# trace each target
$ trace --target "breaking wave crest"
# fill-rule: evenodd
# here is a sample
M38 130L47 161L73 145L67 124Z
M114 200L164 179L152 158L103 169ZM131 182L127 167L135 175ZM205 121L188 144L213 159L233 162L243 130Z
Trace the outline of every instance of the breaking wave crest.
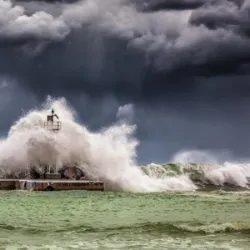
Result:
M231 185L242 187L248 187L250 174L250 165L226 163L224 165L208 164L168 164L162 165L152 164L142 167L138 167L136 161L136 148L139 142L132 136L137 126L121 122L94 133L90 131L84 126L77 122L77 113L69 106L64 98L59 99L55 99L48 98L41 108L30 111L22 117L11 127L7 137L0 141L0 177L10 173L18 174L33 167L39 169L43 164L48 165L57 170L66 165L74 164L79 167L92 179L104 181L106 189L134 192L159 192L169 190L194 190L203 185L212 185L216 186ZM44 129L44 122L52 107L55 109L62 123L62 127L60 131L54 132Z
M84 170L88 177L105 182L105 188L111 190L120 190L134 192L156 192L168 190L192 190L196 188L192 181L186 175L162 178L151 177L145 174L142 169L136 166L136 148L138 141L132 136L136 126L120 122L108 128L105 128L96 133L92 133L84 126L80 125L77 121L77 115L73 109L69 106L64 98L54 100L49 98L42 107L43 108L30 111L28 114L20 118L11 128L8 134L7 138L1 140L0 145L0 167L1 175L12 172L17 173L27 170L32 166L38 168L43 164L49 165L57 169L69 164L75 164L79 167ZM44 129L44 122L52 107L54 108L62 123L62 127L60 131L54 132Z
M147 174L152 177L154 176L158 178L164 178L168 176L188 175L193 182L198 186L229 186L247 188L250 186L250 164L243 164L229 163L227 162L222 165L216 164L210 164L184 163L180 164L176 163L162 164L161 165L153 163L147 166L142 167L143 171Z

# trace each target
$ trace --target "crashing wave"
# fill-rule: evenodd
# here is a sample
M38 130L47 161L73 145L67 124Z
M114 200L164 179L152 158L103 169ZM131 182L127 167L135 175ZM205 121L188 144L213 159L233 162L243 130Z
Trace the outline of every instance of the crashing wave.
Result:
M78 123L76 117L76 113L70 108L65 99L61 98L56 100L48 99L41 109L32 110L27 114L19 119L11 128L7 137L0 141L0 175L4 176L12 174L18 175L31 170L31 166L39 172L43 171L44 165L49 166L56 171L68 165L77 165L89 178L105 182L105 189L132 192L158 192L170 190L195 190L196 186L186 175L161 178L152 177L144 173L141 168L137 167L136 158L136 149L138 142L133 135L135 126L121 122L95 133L91 132L84 126ZM51 131L44 129L44 122L48 113L53 107L61 119L62 125L61 130L55 133Z
M245 188L249 186L250 169L250 165L246 164L237 164L225 163L224 165L208 164L179 164L173 163L161 165L153 164L139 168L136 159L136 149L138 142L133 136L136 126L127 124L124 122L119 122L96 133L91 132L84 126L78 123L76 117L76 112L71 109L64 98L54 100L49 98L41 109L32 110L27 114L19 119L11 128L7 137L0 141L0 177L13 176L19 177L31 172L32 169L41 174L44 170L44 166L50 166L53 171L58 171L69 165L77 166L80 170L89 178L105 182L106 189L110 190L134 192L161 192L171 190L175 190L186 191L195 190L199 187L209 186L236 186ZM44 128L44 121L49 111L52 107L56 110L60 117L62 122L61 130L55 133Z
M142 167L143 171L148 175L152 177L162 178L166 178L167 176L171 176L188 175L190 178L197 186L202 187L214 186L215 187L237 187L246 188L250 187L250 164L243 164L227 163L227 162L222 165L216 164L206 164L204 163L200 164L194 163L180 164L176 163L162 164L155 164L153 163Z

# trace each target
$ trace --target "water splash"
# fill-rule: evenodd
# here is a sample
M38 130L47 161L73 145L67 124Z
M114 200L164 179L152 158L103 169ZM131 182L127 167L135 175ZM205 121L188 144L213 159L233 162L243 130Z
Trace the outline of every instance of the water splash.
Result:
M244 187L248 187L249 183L250 171L250 164L240 164L228 163L226 162L222 167L208 171L205 175L207 180L208 180L215 185L219 185L230 184L239 186Z
M250 164L242 164L230 163L226 162L220 166L220 164L196 163L180 163L158 164L153 163L147 166L142 167L143 171L148 175L152 177L162 178L166 178L168 176L177 176L182 175L186 176L188 175L192 181L198 185L207 186L205 185L222 186L230 186L246 188L250 187Z
M151 164L145 167L138 167L136 160L136 148L139 142L133 136L136 126L125 123L120 121L114 125L103 129L97 133L92 133L88 129L77 122L77 114L67 102L64 98L56 99L48 98L46 102L38 109L32 110L22 117L11 127L7 137L0 141L0 176L12 172L19 173L33 166L39 169L43 164L53 166L57 169L69 164L75 164L84 170L89 177L98 180L104 181L107 188L111 190L120 190L134 192L157 192L169 190L194 190L198 187L193 183L207 183L218 186L221 186L229 184L246 188L249 184L250 170L250 164L240 164L226 163L223 165L216 164L215 158L210 165L206 163L200 164L192 164L183 162L183 155L189 159L194 159L192 152L184 153L181 154L182 163L165 164L161 165L157 164ZM52 132L44 129L44 122L52 107L62 120L62 129L58 132ZM211 159L211 152L208 157L203 151L201 159ZM195 151L195 156L200 155L199 151Z
M39 109L32 110L26 115L20 118L11 128L7 137L0 142L0 173L17 172L28 170L30 166L34 166L38 168L43 164L54 166L58 169L68 164L76 164L84 170L89 177L95 179L104 181L107 188L114 190L121 190L135 192L156 192L168 190L192 190L196 188L192 181L185 175L162 178L158 178L147 175L136 165L136 148L139 142L132 136L137 126L120 123L104 129L97 133L92 133L88 129L77 122L77 113L69 106L64 98L58 99L54 99L48 98L44 105ZM61 131L55 133L44 129L44 121L53 106L62 121L62 126Z

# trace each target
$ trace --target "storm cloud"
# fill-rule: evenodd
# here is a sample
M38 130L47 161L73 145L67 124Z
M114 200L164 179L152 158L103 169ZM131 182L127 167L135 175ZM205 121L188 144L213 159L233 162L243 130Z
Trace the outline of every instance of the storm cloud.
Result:
M0 76L12 83L8 101L0 104L12 103L11 111L1 110L1 114L4 118L2 131L21 113L20 109L29 109L43 101L48 94L55 96L65 96L78 111L83 122L93 129L108 125L116 120L116 115L119 108L127 104L133 105L133 120L138 126L137 135L141 142L139 149L139 161L168 161L175 152L182 149L229 150L236 159L248 158L250 136L248 132L250 96L250 63L250 2L241 0L174 0L105 0L90 0L63 2L18 1L14 2L0 0ZM0 95L4 97L4 93L0 87Z

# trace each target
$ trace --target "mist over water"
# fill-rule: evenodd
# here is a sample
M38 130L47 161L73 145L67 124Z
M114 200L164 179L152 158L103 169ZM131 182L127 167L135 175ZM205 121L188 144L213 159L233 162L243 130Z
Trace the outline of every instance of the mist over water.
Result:
M250 175L250 164L247 163L250 161L245 160L244 163L238 163L233 160L229 152L225 151L226 150L219 152L215 152L207 150L202 151L200 150L190 150L188 151L182 151L174 155L172 161L184 164L192 162L198 163L196 167L199 167L199 163L204 163L200 166L203 170L205 179L211 183L218 186L222 186L225 184L229 184L238 186L243 187L248 187L249 183ZM221 159L225 159L226 158L229 160L220 166Z
M26 115L20 118L11 128L7 137L1 141L0 152L0 158L1 170L3 173L23 170L28 169L31 165L39 168L39 164L47 164L53 166L57 169L67 164L76 164L86 172L89 177L95 179L104 181L108 189L129 191L136 192L154 192L168 190L192 190L196 187L187 176L172 177L163 179L159 179L147 176L143 172L137 165L136 160L136 148L138 141L133 137L133 133L136 127L122 122L115 124L96 133L92 133L85 127L77 123L77 115L63 98L55 100L49 98L41 109L32 110ZM44 129L44 122L52 107L54 108L63 124L60 132L52 132Z
M45 103L39 108L30 111L19 119L10 129L7 138L2 139L0 145L0 171L1 175L8 173L19 173L29 169L31 165L39 169L43 163L57 170L66 165L70 165L74 164L81 168L91 179L104 181L107 189L112 190L135 192L157 192L171 190L195 190L197 187L190 177L190 171L200 171L206 180L215 185L222 186L225 184L230 184L243 187L247 187L250 175L250 166L246 164L225 163L224 165L217 164L216 155L203 151L196 150L190 151L182 151L173 156L173 161L178 168L174 175L164 175L165 169L163 165L151 164L145 167L147 171L138 165L136 158L136 148L140 142L134 136L136 126L126 121L126 115L131 118L132 106L130 105L131 113L127 106L119 108L118 114L122 113L122 120L119 120L114 124L95 133L89 131L87 127L77 122L77 114L67 102L65 98L53 99L48 97ZM44 123L48 114L53 107L62 124L61 130L56 132L49 131L44 128ZM191 162L199 162L195 165L189 164ZM125 112L121 112L124 108Z

